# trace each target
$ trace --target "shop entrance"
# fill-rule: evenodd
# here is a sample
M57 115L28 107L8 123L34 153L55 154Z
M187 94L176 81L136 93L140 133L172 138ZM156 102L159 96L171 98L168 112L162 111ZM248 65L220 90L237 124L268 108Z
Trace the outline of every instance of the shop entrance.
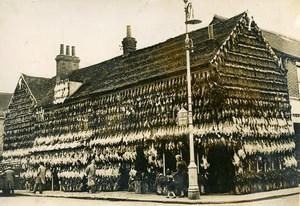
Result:
M60 190L59 181L57 168L52 168L51 170L52 174L52 178L47 182L46 183L46 189L51 190L52 190L52 183L53 185L53 190L56 191ZM53 181L52 179L53 177Z
M209 193L226 193L231 192L233 188L234 168L233 164L232 163L233 151L228 149L225 145L216 145L208 151L208 162L210 163L210 167L208 169L207 191Z
M169 150L164 150L165 158L165 168L171 172L176 172L176 160L175 156L179 154L180 155L181 155L183 160L185 161L188 166L189 162L189 150L185 144L185 147L179 149Z

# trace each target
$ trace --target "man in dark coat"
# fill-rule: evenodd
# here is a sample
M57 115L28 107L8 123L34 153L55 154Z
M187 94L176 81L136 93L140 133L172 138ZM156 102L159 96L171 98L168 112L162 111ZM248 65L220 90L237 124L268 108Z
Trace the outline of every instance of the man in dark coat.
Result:
M2 177L4 177L5 183L4 181L5 185L4 183L5 188L4 192L9 194L11 191L11 194L14 194L14 184L15 174L13 170L12 171L11 167L7 167L5 171L2 173L1 174Z

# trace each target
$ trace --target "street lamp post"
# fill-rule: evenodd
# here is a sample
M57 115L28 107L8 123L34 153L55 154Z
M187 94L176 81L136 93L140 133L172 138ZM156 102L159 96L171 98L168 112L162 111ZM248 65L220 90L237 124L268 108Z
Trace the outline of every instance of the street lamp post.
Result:
M188 124L189 140L190 158L190 162L188 167L189 179L188 198L191 199L198 199L200 198L200 194L198 185L198 181L197 166L195 163L194 148L193 125L192 104L191 78L190 63L190 51L193 47L191 39L189 39L188 28L188 24L197 24L202 22L199 20L193 19L193 13L192 6L191 2L188 2L188 0L184 0L185 6L185 14L186 34L185 43L186 53L187 75L187 83L188 105Z

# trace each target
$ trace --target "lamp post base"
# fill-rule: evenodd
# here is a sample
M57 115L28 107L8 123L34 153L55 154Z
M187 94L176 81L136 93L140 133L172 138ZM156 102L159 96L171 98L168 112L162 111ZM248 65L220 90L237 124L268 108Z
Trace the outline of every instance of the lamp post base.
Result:
M198 185L198 180L197 167L195 163L196 162L190 162L190 165L188 166L189 178L188 198L188 199L192 199L195 200L200 199L200 193Z
M189 187L188 192L188 199L195 200L201 199L200 198L200 193L198 188L194 190L191 190Z

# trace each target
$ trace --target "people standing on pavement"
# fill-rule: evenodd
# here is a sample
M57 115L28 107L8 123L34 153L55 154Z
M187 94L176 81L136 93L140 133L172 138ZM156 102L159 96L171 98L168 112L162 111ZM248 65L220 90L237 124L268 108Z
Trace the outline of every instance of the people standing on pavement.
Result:
M39 193L42 194L43 192L43 187L46 182L45 178L46 174L46 169L43 162L40 162L37 174L37 176L34 187L33 192L34 193L36 193L37 189L39 189Z
M4 190L3 190L5 194L14 194L14 184L15 174L11 167L8 166L4 172L2 173L1 174L1 175L4 179Z
M91 160L91 162L86 169L86 172L88 180L88 192L91 193L95 193L96 186L95 182L96 172L95 160Z
M184 160L183 160L181 155L177 155L175 156L176 160L176 164L177 174L176 172L177 180L177 187L179 194L180 192L180 197L184 197L187 190L188 185L188 181L187 166Z
M175 189L176 189L176 185L174 179L172 175L168 175L167 178L168 178L167 185L167 197L168 199L171 195L173 197L171 198L176 198Z

